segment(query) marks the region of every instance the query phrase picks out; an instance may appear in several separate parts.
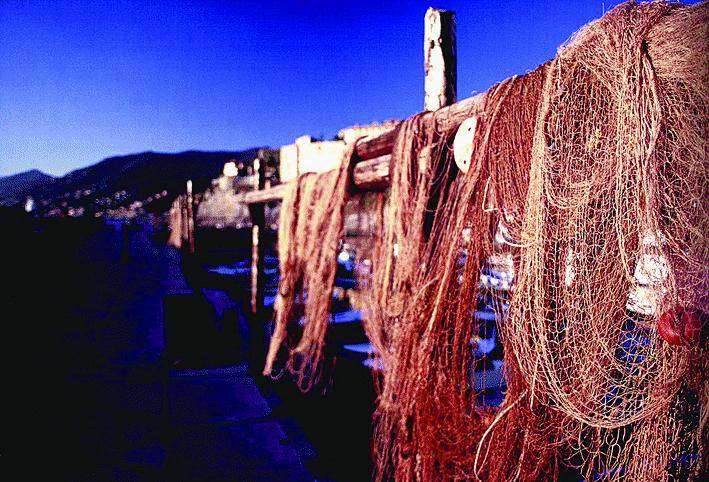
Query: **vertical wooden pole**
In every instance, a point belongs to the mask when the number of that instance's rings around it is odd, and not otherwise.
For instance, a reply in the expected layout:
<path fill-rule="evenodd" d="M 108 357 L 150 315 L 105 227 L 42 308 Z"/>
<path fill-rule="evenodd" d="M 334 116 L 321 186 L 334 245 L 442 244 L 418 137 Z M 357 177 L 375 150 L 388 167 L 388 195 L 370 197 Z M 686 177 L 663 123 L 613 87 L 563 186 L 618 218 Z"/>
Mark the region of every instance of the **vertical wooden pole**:
<path fill-rule="evenodd" d="M 180 248 L 186 249 L 187 243 L 189 238 L 188 231 L 188 221 L 187 223 L 188 216 L 187 209 L 186 194 L 181 194 L 178 198 L 179 202 L 181 221 L 181 227 L 180 238 L 181 236 Z"/>
<path fill-rule="evenodd" d="M 194 230 L 195 226 L 194 219 L 194 207 L 193 188 L 193 184 L 191 180 L 187 180 L 186 185 L 187 222 L 188 245 L 189 253 L 192 254 L 195 252 L 195 239 Z"/>
<path fill-rule="evenodd" d="M 430 7 L 426 12 L 424 19 L 424 59 L 425 87 L 424 110 L 429 111 L 435 111 L 445 106 L 456 103 L 457 75 L 455 17 L 454 12 Z M 423 232 L 427 238 L 432 228 L 434 215 L 442 190 L 437 189 L 427 201 L 427 213 L 424 219 Z M 424 171 L 430 168 L 429 163 L 431 146 L 426 146 L 419 153 L 419 170 Z M 445 175 L 443 164 L 439 164 L 439 172 L 433 174 L 435 179 L 441 179 Z"/>
<path fill-rule="evenodd" d="M 425 26 L 424 51 L 425 91 L 424 110 L 433 111 L 456 102 L 457 63 L 456 52 L 455 15 L 452 11 L 442 10 L 431 7 L 426 12 L 424 22 Z"/>
<path fill-rule="evenodd" d="M 258 314 L 263 308 L 263 300 L 265 288 L 265 273 L 264 264 L 266 228 L 265 223 L 265 203 L 250 204 L 249 206 L 252 222 L 252 249 L 251 272 L 251 310 L 253 314 Z M 255 189 L 262 190 L 266 187 L 266 164 L 265 160 L 260 159 L 260 152 L 259 157 L 254 160 L 254 171 L 258 174 Z"/>
<path fill-rule="evenodd" d="M 266 236 L 265 203 L 249 204 L 252 223 L 251 301 L 250 306 L 252 315 L 248 317 L 250 329 L 249 356 L 252 367 L 259 368 L 264 363 L 265 349 L 266 323 L 269 321 L 266 316 L 264 299 L 266 278 L 264 260 L 266 248 Z M 254 163 L 254 170 L 257 174 L 256 189 L 263 190 L 266 185 L 266 161 L 259 150 L 259 154 Z"/>

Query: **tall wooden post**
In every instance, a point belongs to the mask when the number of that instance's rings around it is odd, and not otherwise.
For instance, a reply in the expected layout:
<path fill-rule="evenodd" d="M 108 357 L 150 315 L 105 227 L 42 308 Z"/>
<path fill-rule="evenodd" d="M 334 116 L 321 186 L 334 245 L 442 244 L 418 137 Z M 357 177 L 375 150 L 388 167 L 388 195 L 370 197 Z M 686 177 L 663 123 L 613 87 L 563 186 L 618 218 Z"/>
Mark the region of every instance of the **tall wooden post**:
<path fill-rule="evenodd" d="M 424 110 L 429 111 L 434 111 L 444 106 L 450 105 L 456 102 L 457 63 L 456 56 L 455 14 L 451 11 L 442 10 L 430 7 L 425 14 L 424 60 L 425 82 L 425 93 Z"/>
<path fill-rule="evenodd" d="M 250 334 L 249 355 L 252 367 L 260 368 L 264 361 L 265 339 L 268 319 L 266 313 L 264 300 L 266 279 L 264 262 L 266 247 L 266 237 L 265 202 L 248 204 L 252 221 L 252 243 L 250 316 L 248 317 Z M 259 155 L 254 161 L 254 170 L 257 174 L 255 189 L 262 190 L 266 187 L 266 160 L 262 158 L 262 154 L 259 150 Z"/>
<path fill-rule="evenodd" d="M 265 287 L 265 272 L 264 265 L 266 228 L 265 215 L 265 203 L 249 204 L 250 213 L 252 221 L 252 249 L 251 272 L 251 310 L 253 314 L 259 313 L 263 308 L 263 302 Z M 259 157 L 255 158 L 253 168 L 257 175 L 256 185 L 254 187 L 258 190 L 263 190 L 266 186 L 266 162 L 260 158 L 261 156 L 259 152 Z"/>
<path fill-rule="evenodd" d="M 426 12 L 424 19 L 424 59 L 425 87 L 424 110 L 429 111 L 436 111 L 441 108 L 456 103 L 457 66 L 456 53 L 455 14 L 451 11 L 442 10 L 431 7 Z M 433 225 L 434 215 L 442 190 L 437 190 L 427 201 L 427 213 L 424 219 L 423 231 L 425 236 L 429 236 Z M 430 145 L 419 151 L 419 170 L 424 171 L 429 168 Z M 445 169 L 441 163 L 438 173 L 434 173 L 436 180 L 445 175 Z"/>
<path fill-rule="evenodd" d="M 191 180 L 187 180 L 186 184 L 187 224 L 188 245 L 189 253 L 192 254 L 195 252 L 195 235 L 194 231 L 195 227 L 194 218 L 194 207 L 193 188 L 193 184 Z"/>

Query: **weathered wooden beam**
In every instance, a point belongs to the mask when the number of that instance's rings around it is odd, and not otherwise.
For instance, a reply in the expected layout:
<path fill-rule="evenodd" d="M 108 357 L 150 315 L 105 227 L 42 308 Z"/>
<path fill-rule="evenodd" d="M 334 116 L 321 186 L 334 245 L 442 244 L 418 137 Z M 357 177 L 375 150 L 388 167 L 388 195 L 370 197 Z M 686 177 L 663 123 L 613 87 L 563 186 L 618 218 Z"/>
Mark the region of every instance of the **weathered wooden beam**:
<path fill-rule="evenodd" d="M 457 126 L 469 116 L 482 113 L 485 107 L 486 93 L 481 93 L 451 105 L 442 108 L 436 111 L 424 114 L 427 117 L 432 117 L 439 126 L 441 130 L 449 130 Z M 396 137 L 400 128 L 398 127 L 379 136 L 361 141 L 357 146 L 356 153 L 361 160 L 367 160 L 387 154 L 391 153 Z"/>
<path fill-rule="evenodd" d="M 391 179 L 389 178 L 391 154 L 389 154 L 359 162 L 355 165 L 353 175 L 353 183 L 356 188 L 363 190 L 381 190 L 387 188 Z"/>
<path fill-rule="evenodd" d="M 373 159 L 359 162 L 355 165 L 353 175 L 353 185 L 357 188 L 363 190 L 381 190 L 386 188 L 389 184 L 389 166 L 391 155 L 387 154 Z M 280 201 L 292 184 L 289 182 L 260 190 L 252 191 L 238 195 L 235 200 L 247 204 L 261 204 L 273 201 Z"/>
<path fill-rule="evenodd" d="M 430 7 L 427 11 L 424 18 L 424 70 L 425 74 L 424 81 L 425 87 L 424 110 L 429 111 L 435 111 L 445 106 L 456 102 L 457 63 L 456 54 L 455 13 L 451 11 L 442 10 Z"/>
<path fill-rule="evenodd" d="M 388 131 L 381 135 L 363 140 L 357 144 L 356 151 L 357 157 L 362 160 L 366 160 L 376 158 L 391 153 L 394 143 L 399 131 L 399 125 L 393 129 Z"/>
<path fill-rule="evenodd" d="M 289 187 L 291 183 L 285 183 L 274 186 L 267 189 L 252 191 L 240 194 L 236 196 L 236 201 L 248 204 L 266 203 L 267 202 L 281 200 Z"/>
<path fill-rule="evenodd" d="M 377 190 L 385 188 L 389 182 L 389 160 L 394 143 L 399 130 L 399 126 L 377 137 L 366 139 L 358 143 L 356 151 L 359 162 L 355 165 L 353 180 L 355 187 L 365 190 Z M 484 109 L 486 100 L 486 94 L 482 93 L 435 111 L 424 114 L 435 121 L 441 130 L 445 131 L 453 129 L 469 116 L 482 113 Z M 266 189 L 248 192 L 237 196 L 237 201 L 249 204 L 265 203 L 282 199 L 290 183 L 285 183 Z"/>

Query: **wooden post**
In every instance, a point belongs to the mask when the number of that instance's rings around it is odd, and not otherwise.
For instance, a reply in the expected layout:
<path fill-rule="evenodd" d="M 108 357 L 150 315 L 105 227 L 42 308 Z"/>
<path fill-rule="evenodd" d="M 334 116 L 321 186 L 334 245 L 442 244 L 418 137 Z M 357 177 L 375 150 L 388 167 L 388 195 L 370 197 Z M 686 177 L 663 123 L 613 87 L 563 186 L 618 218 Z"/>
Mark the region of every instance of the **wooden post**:
<path fill-rule="evenodd" d="M 252 221 L 252 249 L 251 272 L 251 310 L 252 314 L 257 314 L 261 312 L 264 306 L 265 276 L 264 262 L 266 234 L 265 217 L 265 203 L 249 204 L 250 213 Z M 254 170 L 257 174 L 257 179 L 255 187 L 257 191 L 261 191 L 265 189 L 266 185 L 266 161 L 262 160 L 259 151 L 259 156 L 254 161 Z"/>
<path fill-rule="evenodd" d="M 188 231 L 189 227 L 188 222 L 188 211 L 187 204 L 186 200 L 187 198 L 186 194 L 181 194 L 178 199 L 179 199 L 180 212 L 181 220 L 181 234 L 180 232 L 181 240 L 180 247 L 186 250 L 187 245 L 188 243 L 189 235 Z"/>
<path fill-rule="evenodd" d="M 429 7 L 425 15 L 424 59 L 425 81 L 425 93 L 424 110 L 429 111 L 434 111 L 456 102 L 457 63 L 456 53 L 455 17 L 454 12 Z"/>
<path fill-rule="evenodd" d="M 194 231 L 195 227 L 194 218 L 194 207 L 193 188 L 193 184 L 191 180 L 187 180 L 186 185 L 187 222 L 187 226 L 188 244 L 189 253 L 192 254 L 195 252 L 195 236 Z"/>
<path fill-rule="evenodd" d="M 424 20 L 424 57 L 425 87 L 424 110 L 431 112 L 437 111 L 456 102 L 456 89 L 457 73 L 455 23 L 455 17 L 452 11 L 441 10 L 431 7 L 426 12 Z M 423 230 L 426 239 L 430 234 L 433 224 L 435 210 L 443 191 L 437 189 L 429 198 L 427 202 L 427 212 L 424 219 Z M 418 161 L 420 172 L 431 170 L 429 163 L 431 145 L 421 148 Z M 432 173 L 435 179 L 444 179 L 446 169 L 440 164 L 437 171 Z M 440 189 L 447 189 L 447 185 L 453 179 L 449 178 L 444 180 L 445 186 Z"/>
<path fill-rule="evenodd" d="M 250 314 L 248 318 L 250 335 L 249 350 L 249 355 L 251 366 L 260 369 L 264 361 L 265 340 L 268 318 L 266 314 L 264 299 L 266 278 L 264 260 L 266 248 L 266 235 L 267 229 L 265 217 L 265 203 L 249 204 L 252 223 L 252 245 Z M 266 186 L 266 160 L 262 158 L 262 154 L 259 150 L 259 155 L 254 161 L 254 170 L 257 174 L 257 178 L 254 192 L 259 192 L 264 190 Z"/>

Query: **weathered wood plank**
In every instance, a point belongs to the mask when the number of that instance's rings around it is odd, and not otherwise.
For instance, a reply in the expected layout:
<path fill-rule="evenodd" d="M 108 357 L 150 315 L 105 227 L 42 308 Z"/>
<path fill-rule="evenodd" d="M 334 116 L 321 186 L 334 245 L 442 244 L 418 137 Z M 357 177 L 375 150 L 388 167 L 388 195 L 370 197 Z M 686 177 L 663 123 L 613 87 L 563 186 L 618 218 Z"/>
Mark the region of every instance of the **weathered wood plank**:
<path fill-rule="evenodd" d="M 358 143 L 356 151 L 359 160 L 354 169 L 354 185 L 358 188 L 366 190 L 377 190 L 385 188 L 389 182 L 389 160 L 399 127 L 377 137 L 366 139 Z M 485 106 L 486 97 L 485 92 L 430 113 L 423 114 L 433 118 L 441 130 L 449 130 L 457 126 L 470 115 L 481 114 Z M 244 193 L 238 196 L 237 200 L 247 204 L 264 203 L 282 199 L 290 183 L 285 183 L 266 189 Z"/>
<path fill-rule="evenodd" d="M 370 160 L 360 162 L 355 165 L 353 175 L 353 183 L 356 188 L 363 190 L 381 190 L 386 188 L 389 184 L 389 166 L 391 155 L 387 154 Z M 261 204 L 273 201 L 281 200 L 291 185 L 291 181 L 268 188 L 262 190 L 252 191 L 238 195 L 236 200 L 248 204 Z"/>

